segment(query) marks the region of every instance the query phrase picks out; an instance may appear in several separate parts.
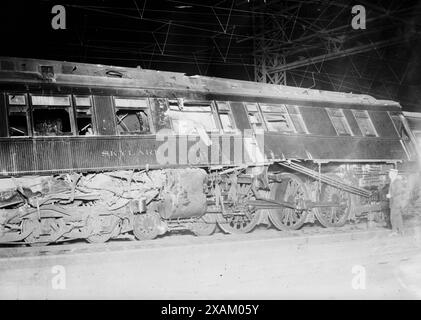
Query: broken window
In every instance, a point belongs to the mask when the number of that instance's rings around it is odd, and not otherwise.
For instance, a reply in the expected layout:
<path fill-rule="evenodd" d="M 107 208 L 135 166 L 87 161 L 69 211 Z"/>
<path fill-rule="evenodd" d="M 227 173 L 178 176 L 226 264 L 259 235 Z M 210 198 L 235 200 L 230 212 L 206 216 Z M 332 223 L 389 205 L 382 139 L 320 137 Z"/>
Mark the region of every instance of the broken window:
<path fill-rule="evenodd" d="M 263 120 L 257 105 L 257 103 L 246 103 L 246 107 L 250 123 L 254 131 L 264 130 Z"/>
<path fill-rule="evenodd" d="M 353 113 L 359 127 L 361 131 L 364 136 L 377 136 L 377 133 L 371 120 L 367 111 L 365 110 L 353 110 Z"/>
<path fill-rule="evenodd" d="M 93 123 L 92 116 L 92 107 L 91 98 L 88 96 L 84 97 L 80 96 L 75 96 L 74 98 L 76 113 L 76 124 L 78 135 L 86 135 L 84 136 L 94 135 Z"/>
<path fill-rule="evenodd" d="M 116 112 L 117 122 L 117 129 L 119 134 L 142 134 L 150 132 L 148 120 L 148 116 L 144 110 L 134 110 L 120 109 Z"/>
<path fill-rule="evenodd" d="M 11 93 L 8 97 L 8 122 L 9 136 L 13 137 L 18 136 L 28 136 L 29 134 L 28 125 L 29 121 L 28 120 L 28 107 L 26 101 L 26 95 L 13 95 Z"/>
<path fill-rule="evenodd" d="M 69 96 L 31 96 L 33 109 L 32 112 L 34 127 L 34 135 L 39 136 L 53 136 L 72 135 L 71 116 L 71 106 Z"/>
<path fill-rule="evenodd" d="M 174 131 L 180 134 L 200 134 L 200 131 L 212 132 L 218 130 L 212 111 L 211 106 L 209 102 L 195 101 L 190 101 L 186 102 L 181 99 L 169 100 L 169 109 L 168 113 L 171 119 Z"/>
<path fill-rule="evenodd" d="M 67 110 L 63 109 L 49 109 L 37 108 L 33 110 L 34 128 L 34 134 L 37 136 L 51 136 L 72 135 L 69 114 Z"/>
<path fill-rule="evenodd" d="M 308 131 L 304 121 L 302 115 L 299 110 L 298 106 L 292 105 L 287 105 L 287 108 L 291 119 L 297 132 L 300 133 L 304 133 L 304 134 L 308 133 Z"/>
<path fill-rule="evenodd" d="M 115 98 L 116 114 L 116 118 L 117 130 L 118 134 L 122 135 L 129 134 L 146 134 L 151 132 L 150 128 L 149 119 L 150 119 L 149 112 L 148 103 L 146 99 L 137 99 Z"/>
<path fill-rule="evenodd" d="M 284 132 L 295 132 L 295 129 L 289 116 L 287 110 L 284 105 L 260 105 L 269 131 Z"/>
<path fill-rule="evenodd" d="M 342 109 L 337 109 L 327 108 L 326 110 L 336 131 L 338 135 L 344 135 L 348 136 L 353 134 L 352 133 L 350 127 L 346 119 Z"/>
<path fill-rule="evenodd" d="M 10 94 L 9 93 L 8 98 L 9 105 L 26 106 L 27 105 L 26 100 L 26 95 L 23 95 L 25 94 L 19 95 Z"/>
<path fill-rule="evenodd" d="M 229 104 L 226 102 L 217 102 L 218 113 L 220 118 L 222 129 L 225 132 L 234 132 L 235 130 L 234 122 L 232 116 Z"/>

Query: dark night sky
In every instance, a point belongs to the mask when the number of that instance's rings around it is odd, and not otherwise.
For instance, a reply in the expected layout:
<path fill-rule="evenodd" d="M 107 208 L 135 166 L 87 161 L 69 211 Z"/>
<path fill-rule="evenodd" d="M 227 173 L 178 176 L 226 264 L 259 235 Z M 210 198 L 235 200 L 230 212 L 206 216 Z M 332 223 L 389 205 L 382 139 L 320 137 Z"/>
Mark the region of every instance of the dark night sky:
<path fill-rule="evenodd" d="M 0 55 L 65 60 L 126 66 L 139 66 L 146 68 L 183 72 L 191 74 L 205 73 L 225 77 L 249 79 L 246 72 L 252 77 L 252 68 L 249 66 L 247 71 L 241 61 L 237 60 L 235 64 L 225 63 L 223 57 L 251 51 L 251 41 L 240 46 L 232 45 L 227 53 L 228 38 L 219 28 L 218 21 L 206 7 L 179 9 L 177 3 L 161 0 L 149 0 L 141 21 L 134 1 L 68 1 L 61 3 L 54 1 L 25 1 L 17 0 L 2 2 L 1 36 L 8 45 L 1 48 Z M 65 4 L 67 16 L 67 30 L 52 30 L 51 25 L 51 8 L 56 4 Z M 230 16 L 230 23 L 236 24 L 236 32 L 250 33 L 251 21 L 249 14 L 234 15 Z M 222 11 L 216 11 L 222 21 L 227 18 Z M 246 55 L 243 60 L 245 65 L 252 63 Z M 142 5 L 144 0 L 137 0 L 139 10 L 143 9 Z M 173 21 L 170 26 L 161 22 L 169 20 Z M 219 30 L 220 34 L 207 31 L 205 30 Z M 206 1 L 201 1 L 205 6 Z M 212 4 L 211 0 L 206 2 Z M 210 38 L 215 35 L 215 39 Z"/>
<path fill-rule="evenodd" d="M 212 1 L 178 0 L 145 0 L 130 0 L 116 1 L 96 0 L 59 2 L 55 1 L 37 1 L 7 0 L 0 3 L 0 35 L 2 40 L 0 55 L 72 61 L 147 68 L 248 80 L 254 80 L 253 61 L 253 20 L 265 10 L 265 16 L 274 15 L 281 16 L 282 11 L 275 12 L 269 0 L 267 5 L 256 9 L 259 0 Z M 397 36 L 409 37 L 397 45 L 326 62 L 321 66 L 316 65 L 287 72 L 288 85 L 370 94 L 378 98 L 392 98 L 401 102 L 405 109 L 420 111 L 421 91 L 420 41 L 409 35 L 419 34 L 421 23 L 421 9 L 417 1 L 390 1 L 383 7 L 386 1 L 360 1 L 366 5 L 368 18 L 379 22 L 369 22 L 365 31 L 356 32 L 349 27 L 341 34 L 332 34 L 334 41 L 342 39 L 350 47 L 391 39 Z M 326 37 L 322 38 L 323 28 L 330 29 L 351 22 L 350 8 L 359 1 L 339 1 L 317 0 L 305 2 L 297 1 L 297 17 L 286 16 L 291 22 L 284 28 L 293 40 L 310 35 L 311 41 L 285 43 L 286 49 L 299 51 L 287 57 L 287 63 L 318 55 L 322 52 L 319 48 L 312 51 L 311 45 L 326 41 Z M 53 30 L 51 26 L 51 8 L 57 4 L 65 5 L 67 15 L 67 30 Z M 318 37 L 312 37 L 313 32 L 319 32 Z M 289 0 L 288 5 L 294 6 L 294 2 Z M 376 19 L 382 15 L 387 16 L 383 19 Z M 407 10 L 411 6 L 416 9 Z"/>

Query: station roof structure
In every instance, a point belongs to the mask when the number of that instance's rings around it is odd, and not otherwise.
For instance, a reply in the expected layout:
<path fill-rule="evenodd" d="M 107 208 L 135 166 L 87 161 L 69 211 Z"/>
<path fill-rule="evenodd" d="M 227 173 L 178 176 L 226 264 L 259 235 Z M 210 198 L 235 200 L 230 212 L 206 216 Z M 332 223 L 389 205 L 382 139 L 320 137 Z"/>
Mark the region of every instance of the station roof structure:
<path fill-rule="evenodd" d="M 414 1 L 322 0 L 299 1 L 295 0 L 139 0 L 106 1 L 102 0 L 68 1 L 60 3 L 66 10 L 66 29 L 54 30 L 50 22 L 55 15 L 50 11 L 58 2 L 49 0 L 39 1 L 6 0 L 2 2 L 0 13 L 0 33 L 2 41 L 0 56 L 8 56 L 99 64 L 177 72 L 193 75 L 217 77 L 263 82 L 323 90 L 328 90 L 370 95 L 378 99 L 398 100 L 406 111 L 420 111 L 421 91 L 421 64 L 419 56 L 420 49 L 421 3 Z M 365 29 L 352 29 L 352 7 L 357 4 L 365 9 L 366 22 Z"/>

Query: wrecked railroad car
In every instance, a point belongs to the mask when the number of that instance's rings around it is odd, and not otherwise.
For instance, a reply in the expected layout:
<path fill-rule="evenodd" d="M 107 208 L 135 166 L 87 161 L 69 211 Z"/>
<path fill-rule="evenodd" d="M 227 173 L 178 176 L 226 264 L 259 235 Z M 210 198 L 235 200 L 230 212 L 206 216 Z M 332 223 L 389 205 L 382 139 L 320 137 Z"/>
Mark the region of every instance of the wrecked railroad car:
<path fill-rule="evenodd" d="M 418 152 L 399 104 L 365 95 L 324 91 L 227 79 L 187 75 L 179 73 L 89 64 L 3 57 L 0 61 L 0 244 L 16 244 L 43 245 L 77 239 L 100 242 L 130 234 L 141 240 L 153 238 L 175 230 L 189 230 L 198 235 L 210 235 L 218 228 L 227 233 L 242 233 L 250 231 L 259 224 L 272 225 L 281 230 L 299 229 L 306 223 L 319 223 L 326 227 L 337 227 L 359 219 L 382 219 L 387 205 L 387 173 L 390 168 L 417 162 Z"/>

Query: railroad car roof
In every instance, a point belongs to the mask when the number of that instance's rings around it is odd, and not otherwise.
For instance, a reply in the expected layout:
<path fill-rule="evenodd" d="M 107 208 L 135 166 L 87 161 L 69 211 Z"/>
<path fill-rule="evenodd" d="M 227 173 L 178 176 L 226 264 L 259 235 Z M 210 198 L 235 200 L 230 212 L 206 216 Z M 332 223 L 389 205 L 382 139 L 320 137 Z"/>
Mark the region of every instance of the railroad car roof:
<path fill-rule="evenodd" d="M 368 95 L 319 90 L 296 87 L 261 83 L 247 81 L 195 75 L 191 76 L 181 73 L 135 68 L 68 62 L 22 58 L 0 57 L 0 82 L 25 82 L 29 83 L 44 82 L 52 82 L 64 85 L 133 88 L 191 91 L 210 94 L 237 95 L 245 97 L 259 97 L 281 99 L 293 99 L 305 101 L 323 101 L 336 103 L 381 106 L 391 106 L 400 107 L 399 103 L 391 100 L 380 100 Z M 42 71 L 42 67 L 48 67 L 43 70 L 53 70 L 53 77 L 47 77 Z"/>

